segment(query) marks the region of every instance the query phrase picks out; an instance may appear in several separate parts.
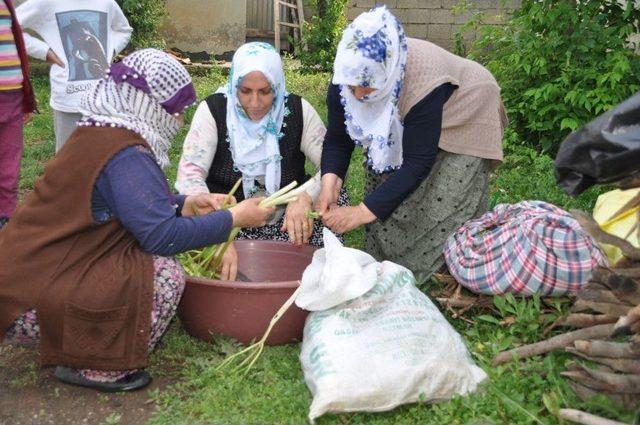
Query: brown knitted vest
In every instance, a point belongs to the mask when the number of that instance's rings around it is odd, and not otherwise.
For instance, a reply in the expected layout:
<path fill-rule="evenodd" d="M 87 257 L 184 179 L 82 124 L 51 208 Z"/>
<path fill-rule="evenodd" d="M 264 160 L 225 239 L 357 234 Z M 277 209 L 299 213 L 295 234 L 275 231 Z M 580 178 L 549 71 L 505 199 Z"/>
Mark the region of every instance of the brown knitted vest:
<path fill-rule="evenodd" d="M 134 237 L 114 219 L 102 225 L 96 225 L 91 214 L 91 200 L 94 183 L 106 163 L 115 153 L 129 146 L 147 144 L 138 134 L 123 129 L 90 127 L 76 129 L 61 151 L 46 164 L 43 177 L 38 180 L 33 191 L 17 209 L 12 219 L 0 233 L 0 342 L 14 320 L 30 308 L 36 308 L 41 331 L 40 358 L 42 365 L 63 365 L 71 367 L 112 370 L 136 368 L 146 366 L 153 292 L 153 265 L 151 255 L 142 251 Z"/>
<path fill-rule="evenodd" d="M 455 55 L 428 41 L 407 38 L 408 49 L 405 79 L 398 104 L 400 115 L 404 120 L 411 108 L 437 87 L 448 82 L 458 87 L 446 103 L 443 110 L 442 125 L 439 148 L 448 152 L 501 161 L 503 157 L 502 144 L 503 131 L 508 121 L 500 96 L 500 88 L 491 73 L 478 63 Z"/>
<path fill-rule="evenodd" d="M 281 180 L 280 187 L 283 187 L 296 180 L 300 185 L 310 177 L 305 174 L 305 154 L 299 149 L 303 131 L 303 123 L 302 102 L 300 96 L 289 94 L 286 104 L 290 111 L 289 115 L 284 118 L 282 131 L 284 135 L 279 142 L 281 161 Z M 218 134 L 218 146 L 207 177 L 206 183 L 211 193 L 228 193 L 242 174 L 234 168 L 234 164 L 227 138 L 226 111 L 227 98 L 222 94 L 213 94 L 205 100 L 216 123 Z M 244 200 L 244 193 L 241 185 L 234 195 L 238 202 Z"/>

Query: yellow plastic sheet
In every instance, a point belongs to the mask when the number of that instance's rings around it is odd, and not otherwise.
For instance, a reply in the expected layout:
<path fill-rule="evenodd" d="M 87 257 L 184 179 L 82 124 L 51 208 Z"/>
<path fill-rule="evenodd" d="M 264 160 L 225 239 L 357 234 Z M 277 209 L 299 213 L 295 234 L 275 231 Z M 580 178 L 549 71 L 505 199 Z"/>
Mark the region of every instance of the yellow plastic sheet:
<path fill-rule="evenodd" d="M 619 213 L 622 208 L 640 193 L 640 187 L 623 191 L 617 189 L 606 193 L 599 196 L 594 207 L 593 216 L 602 229 L 608 233 L 626 240 L 636 247 L 640 247 L 640 243 L 638 225 L 638 211 L 640 207 L 636 206 L 621 213 Z M 619 248 L 611 245 L 603 244 L 599 244 L 607 256 L 611 264 L 615 264 L 624 257 Z"/>

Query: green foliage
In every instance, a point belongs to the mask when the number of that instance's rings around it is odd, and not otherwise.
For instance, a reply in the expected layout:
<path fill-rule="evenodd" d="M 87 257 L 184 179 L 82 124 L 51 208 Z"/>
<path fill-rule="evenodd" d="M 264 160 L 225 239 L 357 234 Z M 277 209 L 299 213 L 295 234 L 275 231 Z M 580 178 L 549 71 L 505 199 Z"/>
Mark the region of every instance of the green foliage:
<path fill-rule="evenodd" d="M 134 31 L 132 35 L 131 46 L 135 49 L 151 47 L 163 48 L 165 43 L 159 33 L 159 26 L 165 13 L 165 0 L 117 0 L 117 1 L 127 18 Z"/>
<path fill-rule="evenodd" d="M 591 1 L 549 0 L 523 0 L 522 8 L 514 13 L 506 26 L 485 26 L 480 28 L 480 34 L 469 57 L 487 65 L 502 87 L 503 99 L 513 127 L 522 141 L 539 149 L 554 153 L 563 139 L 570 133 L 603 112 L 608 110 L 640 89 L 640 58 L 628 41 L 630 36 L 639 32 L 640 9 L 635 9 L 633 0 L 622 6 L 617 0 Z"/>
<path fill-rule="evenodd" d="M 341 37 L 342 30 L 346 24 L 345 13 L 347 0 L 313 0 L 314 6 L 319 10 L 318 14 L 313 16 L 309 22 L 305 22 L 302 34 L 302 42 L 296 46 L 296 50 L 300 59 L 302 65 L 302 69 L 307 72 L 316 71 L 332 71 L 337 45 Z"/>
<path fill-rule="evenodd" d="M 605 186 L 594 186 L 576 198 L 570 197 L 560 189 L 555 180 L 555 167 L 553 159 L 549 156 L 538 152 L 532 147 L 524 146 L 512 129 L 508 127 L 504 140 L 505 155 L 504 162 L 492 173 L 490 193 L 490 209 L 499 203 L 516 203 L 523 200 L 539 200 L 551 203 L 566 210 L 579 209 L 586 211 L 592 210 L 599 195 L 611 189 Z"/>

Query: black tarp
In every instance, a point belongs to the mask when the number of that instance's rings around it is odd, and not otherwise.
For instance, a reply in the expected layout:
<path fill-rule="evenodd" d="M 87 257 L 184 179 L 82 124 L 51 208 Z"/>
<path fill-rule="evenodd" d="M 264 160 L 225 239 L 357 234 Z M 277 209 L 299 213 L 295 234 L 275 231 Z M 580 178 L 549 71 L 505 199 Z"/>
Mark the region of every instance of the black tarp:
<path fill-rule="evenodd" d="M 577 195 L 596 184 L 613 184 L 640 171 L 640 91 L 611 110 L 601 115 L 570 135 L 562 142 L 555 161 L 557 181 L 564 191 L 573 196 Z"/>

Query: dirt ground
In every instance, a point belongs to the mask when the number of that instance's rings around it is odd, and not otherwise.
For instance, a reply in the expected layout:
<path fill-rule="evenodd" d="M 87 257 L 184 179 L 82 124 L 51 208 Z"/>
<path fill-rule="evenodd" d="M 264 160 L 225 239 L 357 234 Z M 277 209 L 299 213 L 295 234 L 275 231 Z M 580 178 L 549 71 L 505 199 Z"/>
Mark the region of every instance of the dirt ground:
<path fill-rule="evenodd" d="M 0 343 L 0 425 L 71 424 L 139 425 L 145 423 L 156 408 L 151 395 L 156 389 L 162 389 L 171 382 L 169 377 L 156 377 L 149 387 L 137 392 L 122 394 L 107 394 L 61 383 L 53 375 L 53 368 L 39 368 L 38 363 L 38 355 L 36 347 L 22 347 Z"/>

